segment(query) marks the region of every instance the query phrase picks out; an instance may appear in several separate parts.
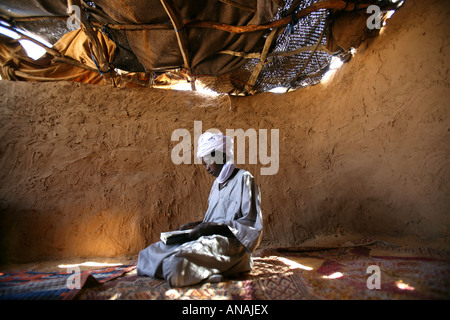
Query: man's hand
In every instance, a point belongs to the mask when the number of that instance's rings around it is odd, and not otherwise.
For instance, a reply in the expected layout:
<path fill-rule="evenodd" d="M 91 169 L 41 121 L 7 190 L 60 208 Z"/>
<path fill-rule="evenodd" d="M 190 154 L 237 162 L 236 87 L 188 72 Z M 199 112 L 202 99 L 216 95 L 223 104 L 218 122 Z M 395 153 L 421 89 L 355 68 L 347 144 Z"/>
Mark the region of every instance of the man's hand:
<path fill-rule="evenodd" d="M 181 226 L 178 230 L 185 230 L 192 229 L 198 225 L 202 223 L 202 221 L 197 221 L 195 222 L 191 222 Z"/>
<path fill-rule="evenodd" d="M 227 225 L 218 223 L 210 222 L 206 223 L 201 223 L 196 226 L 190 233 L 189 236 L 192 240 L 196 240 L 202 236 L 212 235 L 216 234 L 224 236 L 229 237 L 233 236 L 233 234 L 230 230 Z"/>

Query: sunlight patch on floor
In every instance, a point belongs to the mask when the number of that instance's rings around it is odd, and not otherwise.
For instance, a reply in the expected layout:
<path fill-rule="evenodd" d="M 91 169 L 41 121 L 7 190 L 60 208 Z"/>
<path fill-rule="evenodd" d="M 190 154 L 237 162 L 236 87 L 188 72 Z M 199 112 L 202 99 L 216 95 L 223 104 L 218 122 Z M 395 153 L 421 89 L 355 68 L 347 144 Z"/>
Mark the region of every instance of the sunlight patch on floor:
<path fill-rule="evenodd" d="M 119 263 L 103 263 L 88 261 L 90 262 L 86 262 L 75 264 L 61 264 L 57 266 L 60 268 L 65 268 L 84 267 L 100 267 L 119 266 L 123 264 Z"/>
<path fill-rule="evenodd" d="M 415 289 L 415 288 L 411 286 L 407 283 L 405 283 L 401 280 L 397 281 L 396 282 L 397 289 L 398 288 L 402 290 L 414 291 Z"/>
<path fill-rule="evenodd" d="M 334 273 L 333 273 L 327 276 L 323 276 L 322 278 L 327 279 L 336 279 L 341 278 L 345 275 L 344 274 L 340 272 L 336 272 Z"/>

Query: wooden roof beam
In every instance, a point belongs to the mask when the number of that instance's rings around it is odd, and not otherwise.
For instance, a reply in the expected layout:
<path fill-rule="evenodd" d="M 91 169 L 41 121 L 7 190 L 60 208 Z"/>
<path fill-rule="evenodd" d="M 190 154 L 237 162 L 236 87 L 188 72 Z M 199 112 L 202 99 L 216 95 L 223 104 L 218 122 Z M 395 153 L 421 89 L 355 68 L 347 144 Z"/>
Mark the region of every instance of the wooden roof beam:
<path fill-rule="evenodd" d="M 191 84 L 192 91 L 195 91 L 195 79 L 191 75 L 190 57 L 188 41 L 183 22 L 178 9 L 173 3 L 172 0 L 160 0 L 160 1 L 171 21 L 173 25 L 175 32 L 179 48 L 181 52 L 185 67 L 187 71 L 188 80 Z"/>

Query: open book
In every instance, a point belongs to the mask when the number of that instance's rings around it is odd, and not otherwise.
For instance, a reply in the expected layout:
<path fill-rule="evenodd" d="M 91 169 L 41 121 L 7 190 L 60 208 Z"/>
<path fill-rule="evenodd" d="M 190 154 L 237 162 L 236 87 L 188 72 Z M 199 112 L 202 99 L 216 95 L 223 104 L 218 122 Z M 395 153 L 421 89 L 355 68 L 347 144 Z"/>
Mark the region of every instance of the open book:
<path fill-rule="evenodd" d="M 170 244 L 181 243 L 186 242 L 191 240 L 188 236 L 188 235 L 192 230 L 193 229 L 188 229 L 186 230 L 179 230 L 161 233 L 161 238 L 160 236 L 161 241 L 165 244 Z"/>

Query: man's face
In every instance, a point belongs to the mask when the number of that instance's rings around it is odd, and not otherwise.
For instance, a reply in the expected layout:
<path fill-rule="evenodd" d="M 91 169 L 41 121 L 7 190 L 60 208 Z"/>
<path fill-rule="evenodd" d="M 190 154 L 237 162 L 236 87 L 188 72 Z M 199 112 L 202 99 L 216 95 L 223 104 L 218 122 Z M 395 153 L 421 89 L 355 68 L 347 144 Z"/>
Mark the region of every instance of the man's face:
<path fill-rule="evenodd" d="M 223 160 L 221 164 L 220 163 L 216 163 L 215 155 L 214 151 L 211 155 L 211 157 L 206 158 L 202 158 L 202 163 L 205 167 L 209 174 L 210 174 L 217 178 L 219 175 L 224 165 L 225 161 L 225 157 L 223 157 Z"/>

